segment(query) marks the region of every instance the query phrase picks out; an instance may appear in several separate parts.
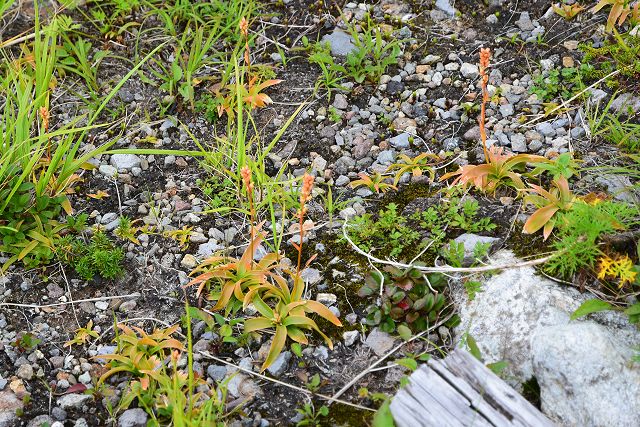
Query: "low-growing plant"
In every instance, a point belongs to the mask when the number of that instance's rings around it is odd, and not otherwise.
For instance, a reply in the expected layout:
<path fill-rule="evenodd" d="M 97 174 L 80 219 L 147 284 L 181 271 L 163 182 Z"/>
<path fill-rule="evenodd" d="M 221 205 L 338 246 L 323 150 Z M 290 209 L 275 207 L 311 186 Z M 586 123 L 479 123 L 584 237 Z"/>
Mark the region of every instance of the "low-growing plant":
<path fill-rule="evenodd" d="M 365 214 L 354 218 L 349 225 L 349 237 L 356 246 L 365 251 L 392 257 L 397 257 L 411 250 L 422 251 L 427 245 L 430 253 L 436 253 L 440 248 L 447 231 L 453 232 L 460 230 L 474 233 L 491 230 L 496 227 L 488 217 L 478 218 L 479 210 L 479 205 L 477 201 L 469 198 L 463 199 L 453 194 L 449 198 L 443 197 L 440 202 L 414 213 L 407 218 L 398 212 L 398 207 L 395 203 L 391 203 L 379 211 L 376 218 L 371 214 Z"/>
<path fill-rule="evenodd" d="M 277 254 L 273 253 L 266 255 L 259 262 L 254 262 L 255 253 L 265 236 L 258 226 L 254 232 L 255 234 L 247 246 L 241 258 L 236 258 L 225 256 L 211 256 L 195 269 L 193 273 L 200 273 L 188 285 L 198 285 L 197 294 L 199 296 L 212 280 L 218 281 L 220 289 L 211 291 L 208 297 L 216 302 L 213 310 L 225 309 L 229 313 L 238 311 L 245 299 L 247 290 L 252 287 L 267 282 L 269 278 L 274 276 L 274 271 L 279 264 L 279 258 Z"/>
<path fill-rule="evenodd" d="M 116 140 L 111 140 L 99 146 L 80 151 L 89 130 L 97 127 L 94 123 L 109 102 L 129 78 L 139 70 L 141 66 L 164 45 L 159 45 L 128 72 L 112 89 L 86 120 L 86 126 L 78 127 L 79 118 L 54 130 L 49 105 L 50 94 L 55 86 L 53 75 L 57 60 L 56 41 L 60 31 L 59 20 L 55 17 L 47 27 L 41 27 L 37 9 L 36 22 L 32 46 L 23 45 L 22 56 L 8 64 L 0 89 L 5 100 L 3 115 L 4 125 L 0 134 L 0 221 L 0 251 L 8 255 L 8 259 L 1 268 L 5 270 L 19 260 L 28 267 L 36 267 L 52 260 L 55 254 L 54 244 L 65 227 L 57 220 L 63 211 L 68 215 L 72 214 L 72 208 L 67 195 L 71 188 L 80 178 L 78 170 L 94 167 L 87 162 L 93 157 L 105 153 Z"/>
<path fill-rule="evenodd" d="M 606 79 L 605 84 L 610 88 L 616 90 L 625 82 L 636 81 L 640 71 L 640 65 L 637 60 L 640 50 L 640 40 L 628 34 L 622 34 L 614 33 L 613 37 L 606 38 L 601 45 L 597 47 L 587 44 L 580 44 L 579 47 L 584 53 L 582 64 L 579 68 L 579 73 L 582 80 L 587 83 L 601 79 Z M 617 73 L 615 77 L 609 75 L 613 73 Z"/>
<path fill-rule="evenodd" d="M 306 316 L 309 312 L 315 314 L 340 327 L 340 321 L 327 307 L 316 301 L 303 299 L 305 284 L 300 274 L 303 268 L 302 261 L 302 246 L 306 229 L 304 218 L 306 211 L 306 204 L 310 201 L 314 178 L 308 174 L 303 177 L 300 191 L 299 208 L 296 214 L 298 221 L 298 241 L 292 243 L 298 254 L 296 269 L 292 271 L 281 266 L 279 253 L 268 253 L 258 261 L 254 261 L 255 252 L 266 235 L 260 231 L 260 225 L 254 226 L 256 215 L 254 199 L 255 189 L 250 168 L 244 166 L 241 171 L 244 189 L 248 200 L 251 222 L 249 243 L 240 260 L 216 255 L 211 257 L 198 267 L 194 272 L 203 272 L 187 285 L 199 285 L 198 293 L 202 292 L 205 286 L 217 285 L 209 297 L 217 301 L 214 310 L 226 309 L 227 313 L 236 312 L 241 308 L 246 309 L 251 303 L 261 315 L 244 321 L 244 333 L 251 333 L 264 330 L 275 330 L 267 357 L 262 366 L 262 371 L 269 367 L 281 353 L 288 338 L 301 344 L 308 344 L 304 330 L 312 330 L 318 332 L 324 339 L 328 346 L 332 349 L 332 342 L 320 329 L 314 320 Z M 304 266 L 308 266 L 313 257 Z"/>
<path fill-rule="evenodd" d="M 586 9 L 578 3 L 570 4 L 559 3 L 552 6 L 554 12 L 558 15 L 562 17 L 566 20 L 571 20 L 581 12 Z"/>
<path fill-rule="evenodd" d="M 555 226 L 557 219 L 561 214 L 569 211 L 574 203 L 575 197 L 569 188 L 569 183 L 565 177 L 560 177 L 553 180 L 553 186 L 555 187 L 548 191 L 537 185 L 530 184 L 531 188 L 530 193 L 525 198 L 525 203 L 530 203 L 534 205 L 538 208 L 529 218 L 524 225 L 523 232 L 527 234 L 532 234 L 543 228 L 544 241 L 550 236 Z"/>
<path fill-rule="evenodd" d="M 498 148 L 494 145 L 487 150 L 487 156 L 486 163 L 478 165 L 469 165 L 461 166 L 458 171 L 447 173 L 440 178 L 441 182 L 452 177 L 457 177 L 452 183 L 452 185 L 460 184 L 465 187 L 471 184 L 481 191 L 494 194 L 500 186 L 509 186 L 521 190 L 526 188 L 520 174 L 524 171 L 527 163 L 538 163 L 549 162 L 545 157 L 536 155 L 504 153 L 504 147 Z"/>
<path fill-rule="evenodd" d="M 561 69 L 555 68 L 543 73 L 533 75 L 533 85 L 530 87 L 529 92 L 536 95 L 542 102 L 549 103 L 557 97 L 568 98 L 572 97 L 575 93 L 583 89 L 585 86 L 584 82 L 589 76 L 593 67 L 585 61 L 578 67 L 564 67 Z"/>
<path fill-rule="evenodd" d="M 360 297 L 380 296 L 381 300 L 379 304 L 373 304 L 367 307 L 366 312 L 365 323 L 372 326 L 379 326 L 381 330 L 392 333 L 401 325 L 409 328 L 411 332 L 418 333 L 427 329 L 438 317 L 446 302 L 443 291 L 446 286 L 446 278 L 439 273 L 426 274 L 414 268 L 404 270 L 394 267 L 386 266 L 383 273 L 376 271 L 370 273 L 365 280 L 365 285 L 357 292 Z"/>
<path fill-rule="evenodd" d="M 318 66 L 321 70 L 321 74 L 316 81 L 315 86 L 316 93 L 321 87 L 327 90 L 327 101 L 331 101 L 331 95 L 334 90 L 347 90 L 340 83 L 346 79 L 346 70 L 342 65 L 335 63 L 334 58 L 331 56 L 329 44 L 318 42 L 314 44 L 310 44 L 307 38 L 304 36 L 302 40 L 304 48 L 308 50 L 310 54 L 308 59 L 310 63 Z"/>
<path fill-rule="evenodd" d="M 380 78 L 389 66 L 397 64 L 397 60 L 400 53 L 400 43 L 397 39 L 387 42 L 384 41 L 381 29 L 376 25 L 369 15 L 367 15 L 364 27 L 362 33 L 358 33 L 354 28 L 350 30 L 356 49 L 348 54 L 346 58 L 345 70 L 357 83 L 361 83 L 367 80 L 375 84 L 379 82 Z"/>
<path fill-rule="evenodd" d="M 310 426 L 314 427 L 318 427 L 322 425 L 321 417 L 326 417 L 329 413 L 329 409 L 327 406 L 323 405 L 316 411 L 315 407 L 310 403 L 305 403 L 302 408 L 297 408 L 296 411 L 302 416 L 302 420 L 298 421 L 296 425 L 298 427 Z"/>
<path fill-rule="evenodd" d="M 415 246 L 420 241 L 420 233 L 408 225 L 408 220 L 398 212 L 398 206 L 391 202 L 386 208 L 379 211 L 376 220 L 373 215 L 368 213 L 354 218 L 350 224 L 349 236 L 356 246 L 365 251 L 370 252 L 382 253 L 391 257 L 396 257 L 404 252 L 408 248 Z"/>
<path fill-rule="evenodd" d="M 244 318 L 226 318 L 218 313 L 214 313 L 210 314 L 203 310 L 193 307 L 189 307 L 189 314 L 192 319 L 199 319 L 205 322 L 208 330 L 213 332 L 221 338 L 223 343 L 235 343 L 240 344 L 247 341 L 248 334 L 244 332 L 239 332 L 244 323 Z"/>
<path fill-rule="evenodd" d="M 239 65 L 235 50 L 230 61 L 223 72 L 221 81 L 211 86 L 211 92 L 215 97 L 210 100 L 210 105 L 205 106 L 205 111 L 211 111 L 215 105 L 219 118 L 226 114 L 232 121 L 238 108 L 245 108 L 250 111 L 256 108 L 264 107 L 272 102 L 271 98 L 263 91 L 270 87 L 278 84 L 282 81 L 273 78 L 273 72 L 268 68 L 252 65 L 250 59 L 249 22 L 243 17 L 239 23 L 239 29 L 244 41 L 244 66 Z"/>
<path fill-rule="evenodd" d="M 465 261 L 466 255 L 465 250 L 465 246 L 463 242 L 457 242 L 454 240 L 450 240 L 448 244 L 444 245 L 440 251 L 441 254 L 450 266 L 458 268 L 465 266 Z M 491 246 L 490 243 L 477 242 L 473 248 L 473 259 L 471 260 L 471 264 L 475 264 L 486 256 Z"/>
<path fill-rule="evenodd" d="M 321 376 L 317 373 L 316 373 L 305 381 L 305 387 L 310 391 L 314 393 L 318 392 L 322 384 Z"/>
<path fill-rule="evenodd" d="M 137 237 L 138 233 L 147 233 L 151 231 L 151 227 L 149 225 L 145 224 L 139 226 L 134 224 L 138 224 L 142 222 L 140 219 L 132 220 L 126 216 L 120 216 L 118 220 L 118 225 L 114 232 L 116 236 L 123 240 L 126 240 L 138 245 L 140 244 L 139 240 Z"/>
<path fill-rule="evenodd" d="M 117 346 L 114 353 L 94 357 L 108 361 L 103 372 L 95 388 L 104 392 L 110 391 L 105 386 L 109 378 L 115 375 L 129 377 L 117 407 L 117 411 L 126 409 L 135 401 L 149 416 L 148 426 L 172 425 L 186 427 L 208 426 L 223 427 L 227 417 L 241 409 L 242 404 L 230 410 L 227 405 L 227 380 L 217 385 L 212 386 L 203 378 L 194 371 L 194 352 L 191 334 L 191 318 L 188 305 L 185 323 L 187 331 L 186 340 L 177 338 L 180 334 L 178 325 L 156 330 L 148 334 L 141 328 L 117 324 L 115 342 Z M 186 357 L 186 364 L 181 363 Z"/>
<path fill-rule="evenodd" d="M 392 189 L 397 190 L 397 186 L 385 182 L 388 178 L 378 172 L 374 173 L 372 176 L 362 172 L 357 175 L 361 178 L 351 182 L 351 187 L 356 188 L 360 186 L 364 186 L 368 188 L 373 192 L 378 193 L 384 193 Z"/>
<path fill-rule="evenodd" d="M 120 332 L 116 334 L 114 341 L 117 346 L 115 353 L 95 356 L 95 358 L 107 361 L 107 370 L 99 379 L 98 384 L 104 383 L 110 377 L 116 374 L 128 373 L 136 378 L 129 385 L 131 391 L 123 396 L 124 407 L 128 407 L 135 398 L 138 386 L 143 391 L 151 391 L 158 387 L 158 379 L 164 374 L 161 369 L 166 358 L 170 356 L 173 350 L 184 351 L 185 347 L 182 342 L 174 337 L 179 325 L 164 329 L 155 329 L 152 333 L 148 334 L 141 328 L 120 323 L 116 325 Z"/>
<path fill-rule="evenodd" d="M 101 230 L 96 230 L 92 236 L 88 239 L 83 236 L 65 236 L 59 239 L 56 243 L 56 251 L 59 259 L 71 265 L 80 277 L 90 282 L 95 276 L 99 276 L 105 279 L 115 279 L 121 276 L 124 272 L 122 264 L 124 257 L 124 252 L 122 248 L 116 246 Z"/>
<path fill-rule="evenodd" d="M 91 42 L 81 37 L 73 40 L 71 36 L 73 30 L 77 30 L 80 25 L 71 23 L 71 19 L 63 15 L 59 19 L 69 20 L 63 25 L 65 26 L 60 33 L 63 41 L 61 46 L 57 49 L 57 67 L 61 70 L 75 74 L 83 79 L 87 85 L 90 94 L 95 98 L 94 94 L 100 91 L 97 78 L 97 73 L 100 63 L 108 56 L 108 51 L 104 50 L 95 50 Z"/>
<path fill-rule="evenodd" d="M 606 6 L 611 6 L 605 28 L 606 32 L 613 32 L 615 25 L 622 26 L 629 17 L 631 16 L 637 20 L 640 16 L 640 2 L 629 0 L 600 0 L 598 4 L 592 9 L 592 13 L 596 13 Z"/>
<path fill-rule="evenodd" d="M 74 339 L 67 341 L 64 345 L 64 347 L 70 347 L 74 345 L 83 345 L 88 343 L 92 339 L 99 339 L 99 333 L 93 329 L 93 320 L 88 320 L 86 327 L 81 327 L 75 331 Z"/>
<path fill-rule="evenodd" d="M 533 163 L 534 169 L 528 175 L 532 177 L 538 176 L 543 173 L 548 173 L 554 180 L 561 178 L 569 179 L 578 173 L 579 168 L 578 166 L 578 162 L 570 152 L 566 152 L 558 155 L 554 159 L 540 163 Z"/>
<path fill-rule="evenodd" d="M 153 73 L 163 81 L 160 88 L 165 90 L 171 95 L 180 95 L 184 101 L 190 105 L 192 112 L 195 108 L 195 87 L 206 77 L 199 74 L 202 69 L 216 59 L 217 55 L 211 53 L 215 44 L 224 33 L 219 27 L 207 28 L 200 26 L 193 29 L 187 28 L 180 39 L 174 54 L 174 59 L 167 68 L 157 61 L 157 65 L 164 71 Z"/>
<path fill-rule="evenodd" d="M 450 197 L 442 199 L 441 203 L 417 212 L 412 215 L 411 219 L 417 221 L 422 229 L 429 230 L 432 235 L 437 235 L 444 234 L 445 230 L 462 230 L 468 232 L 476 233 L 495 229 L 496 225 L 492 223 L 491 218 L 487 217 L 478 218 L 479 210 L 480 206 L 476 199 L 468 198 L 462 198 L 453 193 Z"/>
<path fill-rule="evenodd" d="M 583 200 L 574 202 L 570 210 L 562 214 L 555 223 L 558 230 L 558 240 L 554 242 L 553 246 L 557 254 L 545 265 L 545 269 L 552 274 L 557 274 L 563 277 L 571 277 L 579 270 L 583 268 L 593 269 L 597 260 L 603 253 L 599 246 L 601 236 L 624 230 L 635 221 L 638 215 L 638 210 L 627 203 L 597 199 L 589 202 Z"/>
<path fill-rule="evenodd" d="M 42 340 L 38 338 L 33 334 L 29 332 L 19 335 L 11 344 L 12 348 L 13 347 L 20 353 L 30 352 L 34 350 Z"/>
<path fill-rule="evenodd" d="M 336 63 L 330 52 L 329 44 L 319 42 L 312 44 L 305 36 L 302 40 L 303 46 L 309 53 L 309 62 L 320 67 L 322 73 L 315 85 L 316 92 L 321 86 L 327 90 L 327 97 L 329 101 L 333 90 L 346 90 L 340 83 L 348 77 L 352 78 L 357 83 L 362 83 L 366 81 L 377 84 L 388 67 L 396 64 L 400 53 L 400 44 L 398 40 L 385 41 L 381 30 L 367 14 L 361 34 L 352 26 L 349 31 L 354 42 L 356 48 L 347 54 L 344 63 Z"/>
<path fill-rule="evenodd" d="M 435 180 L 435 173 L 434 166 L 436 162 L 442 160 L 438 155 L 427 153 L 422 153 L 412 158 L 404 154 L 400 154 L 398 157 L 399 161 L 390 165 L 387 170 L 387 172 L 395 172 L 394 185 L 397 186 L 400 180 L 405 173 L 410 173 L 415 178 L 423 176 L 423 174 L 427 171 L 430 181 Z"/>
<path fill-rule="evenodd" d="M 606 279 L 618 281 L 618 287 L 621 288 L 626 284 L 635 282 L 638 272 L 634 264 L 628 255 L 617 254 L 612 257 L 606 254 L 599 258 L 597 269 L 597 277 L 602 280 Z"/>

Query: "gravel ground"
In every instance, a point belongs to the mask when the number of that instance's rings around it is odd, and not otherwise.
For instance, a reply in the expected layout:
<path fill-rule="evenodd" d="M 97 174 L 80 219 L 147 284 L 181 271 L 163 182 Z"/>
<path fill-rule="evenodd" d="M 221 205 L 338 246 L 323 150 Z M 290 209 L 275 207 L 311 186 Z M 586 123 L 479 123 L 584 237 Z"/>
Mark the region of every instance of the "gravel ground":
<path fill-rule="evenodd" d="M 308 248 L 319 256 L 305 272 L 311 296 L 324 301 L 342 320 L 345 328 L 326 327 L 337 344 L 332 352 L 316 338 L 299 357 L 286 350 L 267 371 L 269 376 L 301 387 L 316 373 L 323 379 L 319 392 L 330 396 L 399 342 L 394 336 L 360 325 L 367 303 L 355 295 L 369 267 L 337 238 L 341 235 L 339 222 L 403 199 L 402 208 L 422 192 L 439 188 L 420 177 L 402 176 L 400 197 L 377 195 L 366 188 L 351 189 L 350 183 L 361 173 L 383 172 L 402 154 L 412 157 L 421 153 L 451 154 L 448 168 L 483 161 L 476 107 L 480 100 L 478 48 L 490 47 L 493 53 L 487 113 L 488 144 L 503 147 L 508 151 L 552 156 L 572 150 L 586 167 L 619 162 L 619 150 L 591 136 L 585 104 L 573 102 L 571 110 L 546 118 L 544 101 L 531 92 L 537 77 L 580 62 L 582 55 L 577 42 L 600 46 L 606 37 L 601 28 L 604 17 L 585 14 L 568 23 L 550 11 L 549 2 L 500 0 L 457 2 L 441 0 L 419 4 L 385 0 L 375 5 L 348 3 L 341 5 L 345 20 L 362 20 L 368 10 L 376 21 L 394 25 L 393 37 L 401 41 L 402 53 L 396 66 L 390 66 L 377 85 L 346 83 L 347 90 L 331 97 L 311 97 L 319 70 L 299 55 L 284 64 L 272 41 L 294 39 L 306 32 L 308 38 L 328 40 L 337 59 L 355 47 L 334 9 L 323 7 L 319 13 L 299 14 L 309 4 L 287 0 L 264 27 L 256 55 L 275 66 L 277 77 L 286 82 L 268 92 L 275 103 L 255 113 L 266 140 L 276 133 L 300 102 L 311 99 L 267 159 L 266 169 L 276 171 L 286 162 L 290 173 L 301 177 L 306 171 L 316 176 L 316 186 L 332 185 L 334 193 L 347 202 L 337 213 L 338 224 L 327 224 L 328 215 L 317 197 L 310 207 L 310 217 L 320 226 L 308 234 Z M 88 213 L 90 225 L 99 224 L 110 234 L 117 228 L 121 214 L 155 228 L 155 233 L 140 233 L 137 243 L 120 241 L 125 252 L 125 274 L 121 279 L 84 281 L 62 263 L 29 272 L 16 265 L 0 278 L 0 302 L 33 306 L 4 305 L 0 311 L 0 426 L 25 425 L 78 426 L 93 425 L 144 426 L 148 420 L 145 411 L 131 408 L 112 419 L 106 409 L 106 396 L 82 394 L 76 384 L 92 387 L 103 367 L 93 356 L 113 352 L 112 333 L 114 318 L 149 328 L 177 323 L 184 312 L 184 286 L 193 267 L 222 248 L 240 254 L 250 232 L 243 217 L 205 214 L 210 201 L 198 183 L 209 175 L 195 157 L 119 154 L 92 159 L 95 169 L 85 173 L 72 202 L 77 212 Z M 156 101 L 167 94 L 135 77 L 122 88 L 113 102 L 122 113 L 126 129 L 115 148 L 139 147 L 149 137 L 157 141 L 156 148 L 194 149 L 191 132 L 203 143 L 213 142 L 213 127 L 204 117 L 177 108 L 162 117 Z M 230 398 L 245 402 L 244 415 L 232 425 L 252 426 L 291 425 L 301 419 L 295 411 L 306 399 L 296 392 L 197 355 L 193 370 L 211 382 L 229 379 Z M 194 327 L 194 348 L 209 352 L 245 369 L 257 371 L 267 351 L 267 336 L 243 346 L 225 344 L 201 322 Z M 358 388 L 393 394 L 407 370 L 396 365 L 367 375 L 342 398 L 374 409 L 378 404 L 358 395 Z M 508 197 L 499 200 L 477 197 L 483 211 L 500 225 L 495 234 L 504 248 L 523 244 L 512 241 L 510 229 L 520 210 Z M 365 411 L 347 410 L 333 406 L 327 425 L 366 425 L 369 415 Z M 579 188 L 598 189 L 616 194 L 627 183 L 611 176 L 584 177 L 575 185 Z M 82 109 L 76 96 L 60 88 L 55 115 L 62 122 L 70 120 Z M 62 345 L 91 320 L 101 338 L 85 346 L 68 348 Z M 107 86 L 128 71 L 124 62 L 110 58 L 99 68 L 99 80 Z M 429 341 L 446 349 L 454 344 L 447 328 L 438 328 L 428 335 Z M 186 249 L 162 233 L 192 226 L 191 237 Z M 431 343 L 414 341 L 393 357 L 434 351 Z M 24 350 L 11 344 L 28 332 L 41 341 L 36 347 Z M 640 110 L 640 97 L 621 88 L 622 97 L 636 112 Z M 111 44 L 114 54 L 131 55 L 131 41 Z M 591 102 L 608 99 L 612 92 L 598 86 L 590 95 Z M 110 138 L 108 132 L 95 132 L 92 143 L 96 145 Z M 105 190 L 110 196 L 97 200 L 85 195 Z M 530 237 L 526 245 L 540 245 L 541 237 Z M 112 386 L 120 391 L 125 384 L 112 380 Z M 285 20 L 291 27 L 286 34 L 280 24 Z M 282 229 L 296 231 L 290 223 L 282 223 Z M 192 304 L 205 304 L 190 295 Z M 613 106 L 624 113 L 621 101 Z"/>

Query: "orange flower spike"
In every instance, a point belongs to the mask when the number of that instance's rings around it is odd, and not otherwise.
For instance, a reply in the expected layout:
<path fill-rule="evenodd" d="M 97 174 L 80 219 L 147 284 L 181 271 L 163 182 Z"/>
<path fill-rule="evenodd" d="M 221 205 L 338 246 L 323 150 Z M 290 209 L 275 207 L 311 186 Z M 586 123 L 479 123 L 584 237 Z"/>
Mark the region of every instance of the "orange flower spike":
<path fill-rule="evenodd" d="M 240 21 L 239 26 L 241 33 L 245 38 L 248 37 L 248 25 L 249 27 L 248 20 L 244 17 L 242 17 Z"/>
<path fill-rule="evenodd" d="M 48 132 L 49 128 L 49 124 L 50 116 L 49 112 L 47 108 L 43 106 L 44 107 L 40 107 L 39 113 L 42 120 L 45 131 L 46 132 Z"/>
<path fill-rule="evenodd" d="M 249 193 L 252 193 L 254 187 L 252 181 L 250 168 L 247 166 L 243 166 L 241 169 L 241 176 L 245 187 Z"/>
<path fill-rule="evenodd" d="M 306 173 L 303 178 L 303 182 L 300 199 L 301 205 L 303 205 L 311 199 L 311 193 L 313 188 L 314 182 L 314 177 Z"/>
<path fill-rule="evenodd" d="M 491 55 L 490 48 L 481 48 L 480 53 L 480 62 L 479 73 L 481 77 L 482 89 L 482 95 L 481 112 L 479 120 L 480 133 L 485 157 L 485 161 L 488 161 L 488 154 L 486 144 L 485 116 L 486 112 L 486 104 L 489 100 L 487 87 L 488 81 L 488 75 L 486 71 L 489 66 Z"/>
<path fill-rule="evenodd" d="M 484 75 L 486 70 L 489 66 L 489 62 L 491 57 L 491 53 L 489 48 L 481 48 L 480 53 L 480 72 L 483 76 Z"/>
<path fill-rule="evenodd" d="M 297 268 L 296 277 L 299 277 L 301 271 L 302 251 L 302 245 L 304 238 L 304 216 L 306 212 L 306 203 L 310 200 L 314 183 L 314 177 L 308 174 L 304 174 L 302 182 L 302 185 L 300 193 L 300 208 L 297 213 L 299 221 L 299 243 L 296 247 L 298 251 Z"/>
<path fill-rule="evenodd" d="M 248 38 L 248 34 L 249 24 L 248 20 L 244 17 L 242 17 L 239 24 L 239 27 L 242 35 L 245 40 L 244 60 L 248 67 L 250 64 L 249 45 Z"/>

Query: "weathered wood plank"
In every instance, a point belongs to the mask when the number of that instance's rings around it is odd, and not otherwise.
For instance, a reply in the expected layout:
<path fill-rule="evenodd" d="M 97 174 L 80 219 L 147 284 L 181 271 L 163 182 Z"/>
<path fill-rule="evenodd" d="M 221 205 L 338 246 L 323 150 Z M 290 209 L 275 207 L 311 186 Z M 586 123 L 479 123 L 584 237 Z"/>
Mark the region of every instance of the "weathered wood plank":
<path fill-rule="evenodd" d="M 439 410 L 439 405 L 429 397 L 418 401 L 410 391 L 410 385 L 399 391 L 392 401 L 390 407 L 397 425 L 397 427 L 421 427 L 436 426 L 446 415 Z"/>
<path fill-rule="evenodd" d="M 439 360 L 432 359 L 427 364 L 454 388 L 468 400 L 473 408 L 480 413 L 495 426 L 500 426 L 509 425 L 512 421 L 513 417 L 509 414 L 506 415 L 494 408 L 483 399 L 483 397 L 461 378 L 448 371 L 446 366 Z"/>
<path fill-rule="evenodd" d="M 480 414 L 474 411 L 469 400 L 467 399 L 442 378 L 434 371 L 425 365 L 424 365 L 412 375 L 413 379 L 415 374 L 415 384 L 416 388 L 420 388 L 422 392 L 431 395 L 433 399 L 439 402 L 442 407 L 446 409 L 450 416 L 458 420 L 462 426 L 473 425 L 479 427 L 491 427 L 491 424 Z"/>
<path fill-rule="evenodd" d="M 442 361 L 449 371 L 462 379 L 475 389 L 490 405 L 508 416 L 512 416 L 511 425 L 522 426 L 550 427 L 555 425 L 523 397 L 469 353 L 458 348 Z"/>
<path fill-rule="evenodd" d="M 409 384 L 398 392 L 391 402 L 391 411 L 398 427 L 494 427 L 511 426 L 534 427 L 550 427 L 555 425 L 507 384 L 466 351 L 458 349 L 442 360 L 433 360 L 422 366 L 411 375 Z"/>

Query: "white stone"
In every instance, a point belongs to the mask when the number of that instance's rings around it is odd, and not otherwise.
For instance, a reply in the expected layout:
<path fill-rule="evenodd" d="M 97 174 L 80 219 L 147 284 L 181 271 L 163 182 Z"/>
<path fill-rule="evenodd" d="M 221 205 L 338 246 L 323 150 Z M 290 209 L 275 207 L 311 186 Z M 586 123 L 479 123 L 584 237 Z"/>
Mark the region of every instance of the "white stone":
<path fill-rule="evenodd" d="M 67 394 L 62 396 L 57 399 L 57 403 L 63 410 L 76 409 L 80 409 L 86 401 L 87 402 L 94 398 L 90 395 L 84 394 L 77 394 L 73 393 L 71 394 Z"/>
<path fill-rule="evenodd" d="M 478 77 L 479 75 L 479 69 L 477 65 L 469 63 L 463 63 L 461 67 L 460 68 L 460 72 L 463 77 L 470 79 L 474 79 Z"/>
<path fill-rule="evenodd" d="M 103 175 L 111 178 L 117 175 L 117 171 L 118 172 L 116 168 L 110 165 L 104 164 L 103 164 L 99 166 L 99 172 Z"/>
<path fill-rule="evenodd" d="M 374 328 L 368 336 L 365 341 L 365 345 L 369 347 L 378 356 L 382 356 L 389 352 L 393 348 L 395 344 L 395 340 L 392 336 L 387 333 L 382 331 L 378 328 Z"/>
<path fill-rule="evenodd" d="M 191 269 L 196 267 L 197 265 L 197 260 L 194 256 L 190 254 L 185 254 L 180 263 L 181 266 L 185 268 Z"/>
<path fill-rule="evenodd" d="M 124 169 L 130 169 L 135 167 L 139 167 L 141 163 L 141 159 L 137 155 L 131 154 L 113 154 L 110 159 L 110 162 L 112 166 L 119 170 Z"/>
<path fill-rule="evenodd" d="M 353 345 L 357 340 L 359 336 L 359 332 L 356 330 L 351 330 L 353 331 L 348 331 L 343 333 L 343 338 L 345 346 L 349 347 Z"/>

